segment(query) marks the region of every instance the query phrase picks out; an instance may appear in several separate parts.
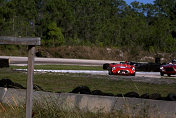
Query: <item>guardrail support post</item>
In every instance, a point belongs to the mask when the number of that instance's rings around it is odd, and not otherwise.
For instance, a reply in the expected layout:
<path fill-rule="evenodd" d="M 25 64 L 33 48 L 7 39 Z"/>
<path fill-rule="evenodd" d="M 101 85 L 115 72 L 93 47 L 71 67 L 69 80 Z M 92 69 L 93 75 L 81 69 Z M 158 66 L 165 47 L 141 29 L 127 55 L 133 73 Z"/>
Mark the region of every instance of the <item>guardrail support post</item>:
<path fill-rule="evenodd" d="M 29 45 L 28 48 L 28 72 L 27 77 L 28 75 L 27 80 L 27 84 L 26 99 L 26 118 L 32 118 L 32 108 L 33 104 L 32 100 L 33 92 L 33 83 L 34 67 L 34 62 L 35 50 L 35 46 L 33 46 Z"/>
<path fill-rule="evenodd" d="M 28 45 L 28 67 L 27 82 L 26 99 L 26 118 L 32 118 L 32 110 L 33 102 L 32 104 L 33 92 L 33 86 L 34 70 L 34 61 L 35 51 L 35 47 L 36 45 L 40 45 L 41 43 L 40 39 L 39 37 L 35 38 L 22 38 L 16 37 L 4 36 L 0 36 L 0 44 L 7 44 L 24 45 Z"/>

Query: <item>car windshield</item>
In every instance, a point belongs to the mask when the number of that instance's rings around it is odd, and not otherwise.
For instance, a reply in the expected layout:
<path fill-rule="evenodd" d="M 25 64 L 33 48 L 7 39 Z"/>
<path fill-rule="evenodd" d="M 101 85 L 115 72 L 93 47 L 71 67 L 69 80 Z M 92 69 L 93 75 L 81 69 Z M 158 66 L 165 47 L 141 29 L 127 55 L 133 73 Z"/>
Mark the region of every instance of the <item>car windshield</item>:
<path fill-rule="evenodd" d="M 116 67 L 121 68 L 126 68 L 126 66 L 117 65 Z"/>

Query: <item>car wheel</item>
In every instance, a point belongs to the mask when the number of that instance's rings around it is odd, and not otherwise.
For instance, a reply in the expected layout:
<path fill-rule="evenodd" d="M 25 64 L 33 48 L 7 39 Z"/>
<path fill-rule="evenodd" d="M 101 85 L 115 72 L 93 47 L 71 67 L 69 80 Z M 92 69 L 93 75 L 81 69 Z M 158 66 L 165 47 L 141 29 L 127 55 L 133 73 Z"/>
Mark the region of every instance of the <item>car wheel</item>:
<path fill-rule="evenodd" d="M 133 73 L 132 76 L 135 76 L 135 73 Z"/>
<path fill-rule="evenodd" d="M 109 63 L 105 63 L 104 65 L 103 63 L 103 69 L 106 70 L 108 69 L 109 65 Z"/>
<path fill-rule="evenodd" d="M 170 74 L 166 74 L 170 77 L 172 75 Z"/>
<path fill-rule="evenodd" d="M 113 73 L 110 69 L 109 71 L 109 75 L 113 75 Z"/>
<path fill-rule="evenodd" d="M 161 76 L 165 76 L 164 75 L 161 71 L 160 74 Z"/>
<path fill-rule="evenodd" d="M 111 75 L 113 75 L 112 68 L 109 68 L 108 70 L 108 74 Z"/>

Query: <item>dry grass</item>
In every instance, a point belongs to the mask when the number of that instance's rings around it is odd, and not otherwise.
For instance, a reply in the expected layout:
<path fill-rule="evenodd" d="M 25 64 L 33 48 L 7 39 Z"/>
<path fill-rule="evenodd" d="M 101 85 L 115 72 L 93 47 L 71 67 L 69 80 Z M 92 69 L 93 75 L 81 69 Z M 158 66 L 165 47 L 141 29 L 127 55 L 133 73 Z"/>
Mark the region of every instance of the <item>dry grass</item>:
<path fill-rule="evenodd" d="M 53 48 L 51 47 L 46 47 L 38 46 L 40 47 L 36 47 L 36 52 L 40 52 L 40 55 L 43 57 L 69 58 L 84 59 L 89 59 L 108 60 L 116 60 L 121 61 L 125 60 L 132 61 L 142 61 L 153 62 L 155 61 L 155 57 L 160 57 L 162 62 L 168 62 L 175 58 L 176 58 L 174 53 L 167 53 L 143 51 L 140 47 L 130 48 L 124 47 L 120 49 L 119 48 L 109 47 L 105 47 L 87 46 L 61 46 Z M 19 56 L 27 56 L 27 46 L 14 46 L 2 45 L 4 46 L 0 47 L 0 55 Z"/>
<path fill-rule="evenodd" d="M 37 51 L 41 51 L 42 56 L 45 57 L 53 57 L 68 58 L 85 59 L 89 59 L 108 60 L 116 60 L 120 61 L 124 60 L 133 61 L 140 61 L 155 62 L 155 58 L 160 56 L 162 64 L 164 62 L 168 62 L 175 58 L 176 58 L 174 53 L 170 54 L 172 53 L 150 52 L 141 50 L 141 48 L 140 47 L 136 47 L 132 49 L 130 48 L 124 47 L 120 49 L 119 48 L 109 47 L 105 47 L 87 46 L 59 46 L 61 47 L 51 48 L 38 47 L 37 50 Z M 143 58 L 146 57 L 148 58 Z"/>
<path fill-rule="evenodd" d="M 170 92 L 171 90 L 175 91 L 175 84 L 173 85 L 154 85 L 150 84 L 138 83 L 123 81 L 116 81 L 106 78 L 106 76 L 99 76 L 93 77 L 89 75 L 73 74 L 61 74 L 46 73 L 42 74 L 36 74 L 35 77 L 34 82 L 38 84 L 43 88 L 46 90 L 67 92 L 72 90 L 74 88 L 79 85 L 84 85 L 89 86 L 91 90 L 98 89 L 102 90 L 104 92 L 111 92 L 115 94 L 119 92 L 124 93 L 138 89 L 140 94 L 148 91 L 149 93 L 156 92 L 156 90 L 159 94 L 160 92 L 166 95 L 168 93 L 168 89 Z M 149 112 L 147 107 L 139 111 L 134 113 L 135 108 L 132 109 L 128 107 L 128 102 L 125 103 L 127 103 L 125 108 L 126 112 L 119 111 L 115 111 L 110 113 L 103 113 L 100 111 L 96 113 L 93 113 L 89 111 L 86 112 L 79 109 L 65 109 L 48 104 L 48 103 L 44 104 L 44 107 L 37 103 L 34 103 L 33 112 L 33 118 L 135 118 L 164 118 L 161 116 L 159 116 L 155 114 L 150 114 L 153 116 L 150 116 Z M 14 105 L 8 104 L 0 104 L 0 118 L 24 118 L 25 116 L 25 107 L 24 105 L 18 106 L 17 102 L 16 101 L 14 97 L 13 99 Z M 1 69 L 0 73 L 0 77 L 3 78 L 9 78 L 16 82 L 21 83 L 19 84 L 25 85 L 26 79 L 26 73 L 17 72 L 9 69 Z M 5 74 L 7 73 L 12 73 L 10 74 Z"/>
<path fill-rule="evenodd" d="M 124 81 L 122 76 L 122 80 L 118 80 L 118 81 L 111 78 L 119 78 L 118 76 L 98 75 L 81 74 L 57 73 L 36 73 L 34 76 L 34 84 L 41 86 L 44 90 L 48 91 L 59 92 L 70 92 L 75 88 L 78 86 L 87 86 L 89 87 L 91 91 L 96 90 L 100 90 L 106 93 L 112 93 L 115 95 L 121 93 L 125 94 L 125 93 L 129 92 L 134 91 L 140 94 L 140 95 L 146 93 L 152 94 L 153 93 L 158 93 L 165 97 L 170 93 L 176 93 L 176 84 L 151 84 L 139 82 L 135 82 L 130 79 L 124 77 Z M 6 78 L 10 79 L 14 82 L 18 83 L 25 87 L 26 87 L 26 83 L 27 73 L 19 72 L 8 68 L 6 69 L 0 69 L 0 79 Z M 11 74 L 6 74 L 9 73 Z"/>
<path fill-rule="evenodd" d="M 154 114 L 149 114 L 148 109 L 149 108 L 141 109 L 140 111 L 136 112 L 132 112 L 136 108 L 131 109 L 128 107 L 124 107 L 123 112 L 122 110 L 110 112 L 102 112 L 100 109 L 98 112 L 94 113 L 93 112 L 80 110 L 79 108 L 69 109 L 62 108 L 58 106 L 56 107 L 54 104 L 46 102 L 47 103 L 43 104 L 42 105 L 37 102 L 36 101 L 33 105 L 33 110 L 32 117 L 35 118 L 162 118 L 164 117 Z M 25 105 L 17 106 L 13 106 L 10 104 L 4 104 L 0 103 L 0 117 L 3 118 L 24 118 L 25 116 Z"/>

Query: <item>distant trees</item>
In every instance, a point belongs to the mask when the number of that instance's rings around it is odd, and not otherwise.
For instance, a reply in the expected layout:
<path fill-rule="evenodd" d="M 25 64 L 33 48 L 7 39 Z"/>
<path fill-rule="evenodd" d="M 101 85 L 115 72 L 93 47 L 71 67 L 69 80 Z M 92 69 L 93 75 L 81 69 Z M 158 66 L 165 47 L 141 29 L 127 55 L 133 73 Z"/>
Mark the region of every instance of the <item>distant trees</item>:
<path fill-rule="evenodd" d="M 43 44 L 47 46 L 74 45 L 94 45 L 103 47 L 104 46 L 109 46 L 121 48 L 126 47 L 129 49 L 138 47 L 143 50 L 152 51 L 160 51 L 171 52 L 176 51 L 176 0 L 155 0 L 153 4 L 144 4 L 137 2 L 133 2 L 129 5 L 126 4 L 124 0 L 0 0 L 0 35 L 23 36 L 35 36 L 42 37 Z"/>
<path fill-rule="evenodd" d="M 48 26 L 46 38 L 47 41 L 45 42 L 46 44 L 44 45 L 53 46 L 54 47 L 62 45 L 64 42 L 64 37 L 60 28 L 56 26 L 58 25 L 54 22 L 53 22 L 48 25 Z"/>

